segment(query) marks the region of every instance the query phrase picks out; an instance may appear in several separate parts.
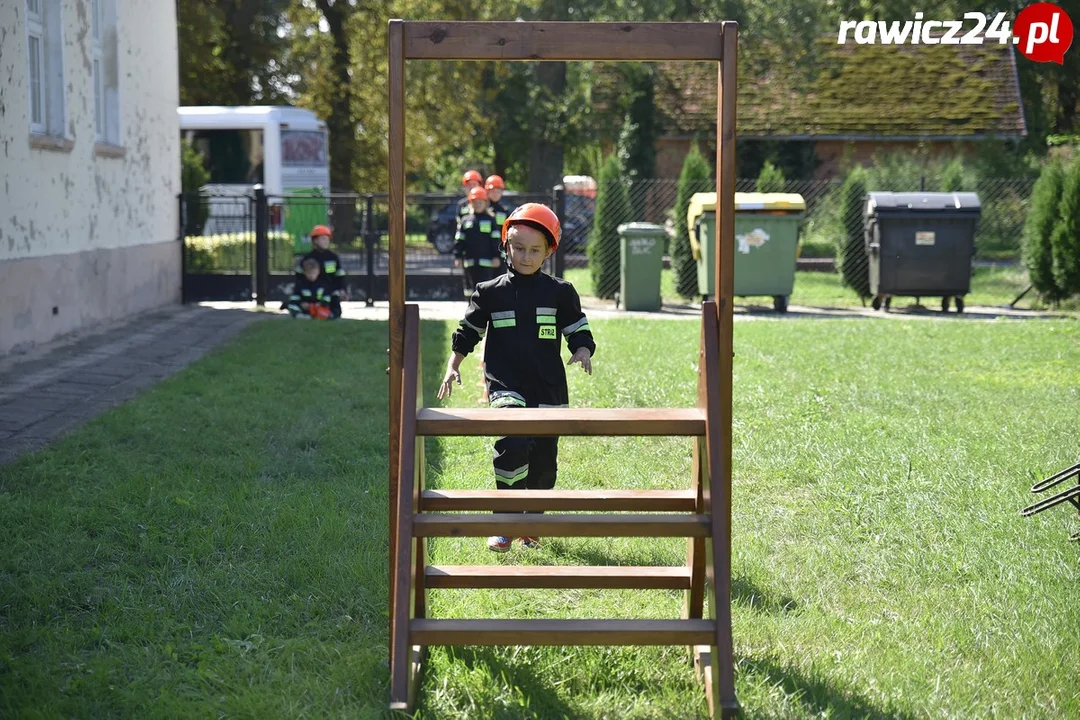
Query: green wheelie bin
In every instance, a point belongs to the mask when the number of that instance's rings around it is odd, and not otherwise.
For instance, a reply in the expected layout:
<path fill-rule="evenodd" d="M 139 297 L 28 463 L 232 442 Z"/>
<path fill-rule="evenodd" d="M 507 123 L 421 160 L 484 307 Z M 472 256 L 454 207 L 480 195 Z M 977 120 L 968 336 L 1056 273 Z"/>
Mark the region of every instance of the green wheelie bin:
<path fill-rule="evenodd" d="M 619 303 L 624 310 L 657 311 L 661 310 L 661 278 L 665 231 L 663 227 L 654 223 L 635 222 L 621 225 L 617 228 L 620 238 L 620 292 Z"/>
<path fill-rule="evenodd" d="M 775 311 L 785 312 L 794 286 L 799 227 L 806 210 L 805 200 L 798 194 L 774 193 L 737 193 L 735 197 L 735 239 L 734 292 L 735 296 L 772 296 Z M 707 297 L 715 294 L 715 248 L 716 192 L 694 194 L 689 202 L 687 218 L 691 245 L 698 269 L 698 283 L 700 295 Z"/>

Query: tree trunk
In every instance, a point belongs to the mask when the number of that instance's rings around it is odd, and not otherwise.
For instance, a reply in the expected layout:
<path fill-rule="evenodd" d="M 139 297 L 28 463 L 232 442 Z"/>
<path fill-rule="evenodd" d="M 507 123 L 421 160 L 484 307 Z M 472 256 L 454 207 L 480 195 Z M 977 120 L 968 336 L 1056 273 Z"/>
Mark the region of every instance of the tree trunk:
<path fill-rule="evenodd" d="M 347 4 L 341 1 L 316 0 L 316 4 L 328 24 L 333 46 L 331 74 L 335 83 L 333 96 L 330 105 L 330 115 L 326 119 L 329 137 L 330 165 L 330 182 L 332 190 L 338 192 L 352 192 L 352 172 L 356 151 L 355 127 L 352 118 L 352 79 L 350 75 L 351 61 L 346 23 L 350 11 Z"/>
<path fill-rule="evenodd" d="M 529 192 L 547 192 L 561 182 L 564 160 L 561 139 L 547 137 L 545 133 L 534 133 L 530 149 L 528 188 Z M 546 62 L 536 64 L 536 78 L 542 92 L 552 99 L 562 98 L 566 83 L 566 64 L 561 62 Z M 547 119 L 543 118 L 539 121 L 545 124 Z"/>

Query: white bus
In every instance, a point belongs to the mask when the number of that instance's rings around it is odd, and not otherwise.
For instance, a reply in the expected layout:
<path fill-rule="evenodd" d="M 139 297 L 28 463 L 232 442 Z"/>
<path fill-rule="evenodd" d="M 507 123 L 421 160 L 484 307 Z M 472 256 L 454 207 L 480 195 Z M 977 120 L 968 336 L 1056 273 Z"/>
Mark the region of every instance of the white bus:
<path fill-rule="evenodd" d="M 201 153 L 210 176 L 208 184 L 203 189 L 210 198 L 210 214 L 204 233 L 235 231 L 228 217 L 239 213 L 241 206 L 224 198 L 251 194 L 254 186 L 261 183 L 273 206 L 281 196 L 323 194 L 330 191 L 327 125 L 309 110 L 285 106 L 191 106 L 178 108 L 181 138 L 190 142 Z M 270 225 L 278 225 L 281 219 L 274 217 Z"/>

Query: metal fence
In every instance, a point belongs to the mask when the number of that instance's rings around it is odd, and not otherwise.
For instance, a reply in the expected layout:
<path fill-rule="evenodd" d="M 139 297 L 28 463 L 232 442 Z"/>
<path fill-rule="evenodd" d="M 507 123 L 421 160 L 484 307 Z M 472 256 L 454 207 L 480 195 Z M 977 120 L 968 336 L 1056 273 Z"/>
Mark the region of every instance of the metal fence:
<path fill-rule="evenodd" d="M 268 196 L 255 194 L 180 196 L 186 299 L 249 299 L 253 296 L 277 298 L 287 294 L 296 257 L 309 249 L 308 235 L 315 224 L 326 224 L 333 228 L 332 248 L 341 257 L 353 299 L 385 299 L 389 262 L 387 194 L 353 194 Z M 438 193 L 406 196 L 406 269 L 410 297 L 459 299 L 463 272 L 454 266 L 452 251 L 461 195 Z M 508 211 L 525 202 L 542 202 L 556 210 L 563 224 L 563 243 L 546 268 L 553 275 L 570 277 L 597 296 L 612 297 L 618 290 L 618 273 L 605 273 L 585 280 L 591 257 L 617 269 L 619 242 L 594 237 L 595 197 L 564 192 L 561 187 L 548 194 L 506 194 L 502 202 Z M 861 208 L 842 208 L 841 180 L 788 181 L 781 191 L 800 194 L 808 205 L 799 238 L 802 258 L 836 258 L 852 233 L 861 235 L 863 223 Z M 976 258 L 994 260 L 1017 258 L 1034 179 L 981 179 L 974 188 L 983 206 L 976 236 Z M 627 205 L 619 206 L 613 225 L 641 221 L 664 225 L 668 238 L 667 256 L 675 233 L 676 180 L 653 179 L 627 184 Z M 936 180 L 926 179 L 905 185 L 897 183 L 887 189 L 898 192 L 944 190 Z M 737 179 L 736 192 L 755 192 L 756 180 Z M 866 257 L 856 253 L 851 259 L 853 272 L 865 272 Z M 265 266 L 263 293 L 259 294 L 260 256 Z M 695 192 L 712 191 L 712 180 L 700 182 Z M 267 250 L 260 254 L 260 237 Z"/>

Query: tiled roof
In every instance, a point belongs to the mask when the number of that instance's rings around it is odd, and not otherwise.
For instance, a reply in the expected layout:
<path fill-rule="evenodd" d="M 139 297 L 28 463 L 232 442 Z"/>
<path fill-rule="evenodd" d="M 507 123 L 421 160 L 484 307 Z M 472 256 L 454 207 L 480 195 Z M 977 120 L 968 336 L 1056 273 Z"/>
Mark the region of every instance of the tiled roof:
<path fill-rule="evenodd" d="M 770 57 L 768 51 L 740 51 L 737 131 L 743 138 L 895 138 L 1019 137 L 1026 134 L 1012 45 L 907 45 L 901 46 L 837 44 L 834 37 L 821 40 L 813 52 L 798 60 Z M 656 96 L 659 108 L 668 118 L 668 134 L 714 133 L 716 109 L 716 65 L 711 63 L 663 63 L 660 69 Z"/>

